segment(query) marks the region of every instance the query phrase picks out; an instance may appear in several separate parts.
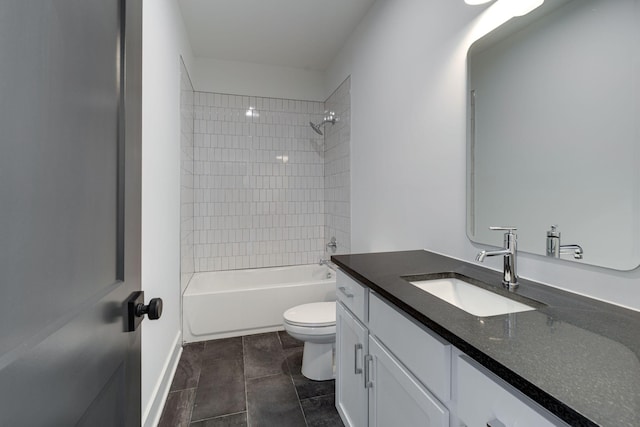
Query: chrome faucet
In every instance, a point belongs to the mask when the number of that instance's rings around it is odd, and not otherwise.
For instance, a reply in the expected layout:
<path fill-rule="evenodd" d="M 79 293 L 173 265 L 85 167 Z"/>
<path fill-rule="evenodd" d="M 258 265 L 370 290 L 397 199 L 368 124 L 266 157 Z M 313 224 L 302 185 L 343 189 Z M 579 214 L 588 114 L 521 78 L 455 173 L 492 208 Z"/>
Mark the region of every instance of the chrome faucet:
<path fill-rule="evenodd" d="M 583 250 L 581 246 L 573 244 L 571 245 L 560 245 L 560 239 L 561 233 L 557 229 L 558 225 L 551 225 L 551 229 L 547 231 L 546 250 L 546 255 L 552 257 L 559 258 L 565 254 L 572 254 L 575 259 L 583 259 Z"/>
<path fill-rule="evenodd" d="M 333 273 L 336 272 L 336 266 L 328 259 L 326 259 L 320 258 L 319 263 L 320 266 L 325 265 L 328 267 L 326 274 L 326 279 L 330 279 L 333 277 Z"/>
<path fill-rule="evenodd" d="M 492 251 L 482 251 L 477 254 L 476 261 L 483 262 L 486 256 L 496 256 L 500 255 L 504 256 L 503 261 L 503 277 L 502 284 L 510 289 L 515 289 L 518 285 L 518 280 L 516 264 L 517 252 L 517 235 L 513 232 L 518 229 L 514 227 L 488 227 L 492 230 L 503 230 L 507 232 L 504 235 L 504 249 Z"/>
<path fill-rule="evenodd" d="M 572 254 L 575 260 L 576 259 L 583 259 L 583 252 L 584 254 L 582 247 L 578 245 L 560 245 L 560 255 L 567 254 Z"/>

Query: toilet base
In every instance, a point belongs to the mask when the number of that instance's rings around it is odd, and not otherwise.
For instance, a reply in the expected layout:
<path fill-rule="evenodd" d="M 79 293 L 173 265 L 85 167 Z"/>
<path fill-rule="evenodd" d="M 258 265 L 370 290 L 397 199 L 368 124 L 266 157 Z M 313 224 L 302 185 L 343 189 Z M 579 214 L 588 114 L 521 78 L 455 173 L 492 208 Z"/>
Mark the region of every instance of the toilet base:
<path fill-rule="evenodd" d="M 318 381 L 330 380 L 334 378 L 334 342 L 320 344 L 306 341 L 304 345 L 303 356 L 303 360 L 301 372 L 307 378 Z"/>

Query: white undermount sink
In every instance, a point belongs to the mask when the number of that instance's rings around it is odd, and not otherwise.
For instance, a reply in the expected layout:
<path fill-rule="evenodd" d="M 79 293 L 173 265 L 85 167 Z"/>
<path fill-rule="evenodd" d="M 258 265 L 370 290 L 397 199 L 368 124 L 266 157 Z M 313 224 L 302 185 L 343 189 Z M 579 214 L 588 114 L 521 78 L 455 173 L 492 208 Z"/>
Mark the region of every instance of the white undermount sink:
<path fill-rule="evenodd" d="M 483 317 L 514 313 L 535 310 L 535 308 L 502 296 L 466 282 L 455 278 L 445 278 L 443 279 L 425 280 L 409 282 L 413 285 L 471 314 L 479 317 Z"/>

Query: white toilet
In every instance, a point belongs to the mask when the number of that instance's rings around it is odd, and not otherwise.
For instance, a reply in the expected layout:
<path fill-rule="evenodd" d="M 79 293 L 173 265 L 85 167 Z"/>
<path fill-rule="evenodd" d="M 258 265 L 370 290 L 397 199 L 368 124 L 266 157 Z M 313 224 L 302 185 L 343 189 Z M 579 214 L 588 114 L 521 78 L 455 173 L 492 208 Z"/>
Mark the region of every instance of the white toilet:
<path fill-rule="evenodd" d="M 334 379 L 333 361 L 334 355 L 334 346 L 336 338 L 336 306 L 335 302 L 319 302 L 300 305 L 289 309 L 283 314 L 285 331 L 297 340 L 304 341 L 304 349 L 302 365 L 302 374 L 309 379 L 320 381 Z"/>

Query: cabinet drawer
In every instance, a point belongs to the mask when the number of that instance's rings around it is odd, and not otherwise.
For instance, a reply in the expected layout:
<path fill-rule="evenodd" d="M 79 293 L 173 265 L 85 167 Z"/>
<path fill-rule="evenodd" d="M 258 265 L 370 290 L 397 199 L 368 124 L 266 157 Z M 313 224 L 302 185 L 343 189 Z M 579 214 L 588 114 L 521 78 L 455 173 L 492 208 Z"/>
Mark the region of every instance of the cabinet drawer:
<path fill-rule="evenodd" d="M 349 309 L 360 321 L 366 324 L 368 320 L 367 315 L 367 297 L 368 289 L 361 285 L 345 273 L 340 270 L 337 271 L 336 288 L 337 299 L 343 303 L 345 307 Z"/>
<path fill-rule="evenodd" d="M 484 368 L 479 365 L 467 356 L 462 355 L 455 358 L 456 367 L 455 392 L 459 419 L 466 427 L 486 427 L 490 421 L 497 420 L 502 424 L 495 423 L 492 425 L 497 425 L 525 427 L 539 427 L 568 426 L 564 422 Z"/>
<path fill-rule="evenodd" d="M 371 334 L 376 336 L 411 372 L 418 379 L 437 397 L 444 402 L 448 402 L 450 398 L 451 345 L 431 332 L 418 325 L 371 292 L 369 304 L 370 316 L 369 328 Z"/>

